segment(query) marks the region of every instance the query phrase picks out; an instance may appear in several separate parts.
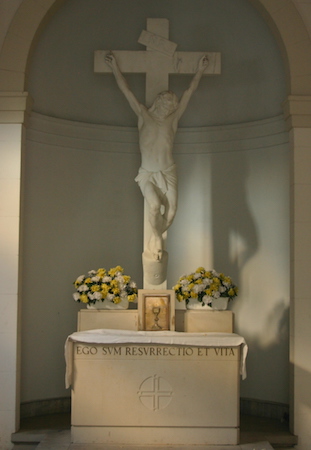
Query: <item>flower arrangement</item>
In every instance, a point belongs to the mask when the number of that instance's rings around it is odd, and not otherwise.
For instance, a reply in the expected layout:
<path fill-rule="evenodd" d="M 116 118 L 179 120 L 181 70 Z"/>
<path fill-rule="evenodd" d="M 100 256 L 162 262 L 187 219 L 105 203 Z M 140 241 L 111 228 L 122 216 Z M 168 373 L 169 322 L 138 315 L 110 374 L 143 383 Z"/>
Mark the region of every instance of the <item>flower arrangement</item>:
<path fill-rule="evenodd" d="M 233 284 L 232 280 L 229 276 L 225 276 L 223 273 L 219 273 L 214 270 L 206 271 L 203 267 L 199 267 L 196 271 L 188 275 L 181 276 L 177 284 L 173 288 L 175 292 L 177 300 L 181 301 L 185 300 L 187 305 L 191 298 L 197 299 L 197 301 L 202 303 L 202 306 L 211 304 L 213 300 L 222 297 L 228 297 L 230 301 L 238 294 L 238 288 Z"/>
<path fill-rule="evenodd" d="M 124 270 L 121 266 L 117 266 L 107 271 L 103 268 L 99 268 L 97 271 L 93 270 L 89 271 L 87 276 L 82 275 L 77 278 L 73 284 L 75 285 L 77 291 L 72 295 L 75 301 L 87 304 L 94 304 L 98 301 L 102 301 L 107 300 L 116 304 L 121 302 L 122 298 L 127 297 L 129 302 L 134 302 L 137 297 L 137 290 L 136 283 L 131 280 L 131 276 L 123 275 Z"/>

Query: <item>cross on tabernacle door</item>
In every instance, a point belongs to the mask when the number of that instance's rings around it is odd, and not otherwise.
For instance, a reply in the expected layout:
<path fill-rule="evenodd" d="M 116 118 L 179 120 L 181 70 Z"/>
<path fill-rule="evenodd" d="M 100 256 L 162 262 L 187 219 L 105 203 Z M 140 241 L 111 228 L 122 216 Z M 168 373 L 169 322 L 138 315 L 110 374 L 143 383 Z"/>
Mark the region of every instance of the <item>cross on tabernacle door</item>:
<path fill-rule="evenodd" d="M 138 42 L 146 46 L 148 50 L 140 51 L 113 51 L 120 69 L 122 73 L 146 73 L 145 103 L 148 109 L 152 104 L 157 95 L 161 92 L 169 90 L 169 74 L 185 74 L 194 75 L 198 67 L 198 63 L 202 56 L 207 55 L 209 63 L 203 75 L 220 74 L 220 53 L 202 52 L 175 52 L 177 45 L 169 40 L 169 21 L 166 19 L 147 19 L 147 30 L 142 32 Z M 105 61 L 105 56 L 111 51 L 103 50 L 95 50 L 94 67 L 95 73 L 111 73 L 111 69 Z M 148 205 L 145 199 L 144 212 L 144 253 L 146 251 L 152 232 L 148 217 Z M 166 278 L 164 281 L 151 283 L 144 274 L 144 289 L 166 289 L 167 285 Z M 159 272 L 154 274 L 154 280 L 159 279 L 163 276 L 157 274 L 163 272 L 165 265 L 163 261 L 163 267 L 159 264 Z M 163 235 L 164 251 L 166 248 L 166 239 L 167 231 Z"/>

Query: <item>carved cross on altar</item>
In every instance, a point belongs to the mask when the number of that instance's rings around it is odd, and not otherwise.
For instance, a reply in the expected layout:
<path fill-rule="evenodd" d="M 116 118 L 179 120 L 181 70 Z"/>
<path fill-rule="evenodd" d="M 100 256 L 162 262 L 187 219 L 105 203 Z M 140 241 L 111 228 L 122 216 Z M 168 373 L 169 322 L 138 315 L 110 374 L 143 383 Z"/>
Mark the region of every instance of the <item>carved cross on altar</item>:
<path fill-rule="evenodd" d="M 169 40 L 169 21 L 166 19 L 147 19 L 147 29 L 142 32 L 138 41 L 148 48 L 142 51 L 113 51 L 118 63 L 120 69 L 122 73 L 146 73 L 146 80 L 145 103 L 147 107 L 150 107 L 157 95 L 161 92 L 169 90 L 169 74 L 184 74 L 195 75 L 198 66 L 198 62 L 202 56 L 207 55 L 209 63 L 203 75 L 220 74 L 220 53 L 202 52 L 175 52 L 177 44 Z M 152 264 L 152 281 L 150 281 L 150 277 L 146 275 L 144 266 L 144 289 L 166 289 L 166 273 L 167 255 L 162 261 Z M 95 51 L 94 66 L 95 73 L 107 73 L 112 72 L 110 68 L 105 62 L 105 55 L 111 51 L 103 50 Z M 148 219 L 148 205 L 145 199 L 144 212 L 144 254 L 151 235 L 151 228 Z M 164 233 L 164 244 L 166 240 L 166 233 Z M 162 275 L 165 274 L 164 280 Z"/>

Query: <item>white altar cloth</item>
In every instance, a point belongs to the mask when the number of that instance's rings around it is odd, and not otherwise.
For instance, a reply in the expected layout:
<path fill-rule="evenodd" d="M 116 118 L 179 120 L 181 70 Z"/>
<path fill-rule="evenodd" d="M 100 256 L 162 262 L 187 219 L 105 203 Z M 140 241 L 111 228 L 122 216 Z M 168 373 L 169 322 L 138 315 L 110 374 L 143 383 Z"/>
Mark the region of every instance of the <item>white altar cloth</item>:
<path fill-rule="evenodd" d="M 153 344 L 182 346 L 207 347 L 237 347 L 241 346 L 241 359 L 240 372 L 242 379 L 246 379 L 246 359 L 248 348 L 244 338 L 234 333 L 190 333 L 167 331 L 135 331 L 105 329 L 91 330 L 80 332 L 76 332 L 68 336 L 65 346 L 66 373 L 65 378 L 66 388 L 70 387 L 72 383 L 73 367 L 73 342 L 100 344 Z"/>

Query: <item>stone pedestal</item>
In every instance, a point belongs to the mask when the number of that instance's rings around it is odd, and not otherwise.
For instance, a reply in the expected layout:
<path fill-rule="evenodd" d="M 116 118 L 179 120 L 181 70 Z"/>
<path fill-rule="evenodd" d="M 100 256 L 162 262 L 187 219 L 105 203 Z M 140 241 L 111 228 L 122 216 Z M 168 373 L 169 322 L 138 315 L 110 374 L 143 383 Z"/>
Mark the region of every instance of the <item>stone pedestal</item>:
<path fill-rule="evenodd" d="M 234 314 L 230 311 L 205 311 L 175 310 L 175 330 L 182 332 L 220 332 L 233 333 L 234 329 Z M 79 311 L 78 316 L 78 325 L 77 330 L 80 331 L 100 329 L 113 329 L 138 331 L 138 310 L 88 310 L 84 309 Z"/>
<path fill-rule="evenodd" d="M 83 343 L 73 342 L 72 422 L 72 442 L 77 443 L 89 443 L 141 445 L 231 445 L 239 443 L 239 394 L 240 346 L 218 347 L 200 346 L 157 345 L 144 343 L 107 345 L 89 342 Z"/>
<path fill-rule="evenodd" d="M 208 310 L 204 311 L 196 310 L 187 310 L 184 315 L 184 332 L 214 332 L 233 333 L 234 329 L 234 315 L 232 311 L 224 311 Z"/>
<path fill-rule="evenodd" d="M 100 329 L 110 329 L 127 330 L 138 331 L 138 310 L 89 310 L 83 309 L 78 312 L 78 323 L 77 330 L 80 331 Z"/>

